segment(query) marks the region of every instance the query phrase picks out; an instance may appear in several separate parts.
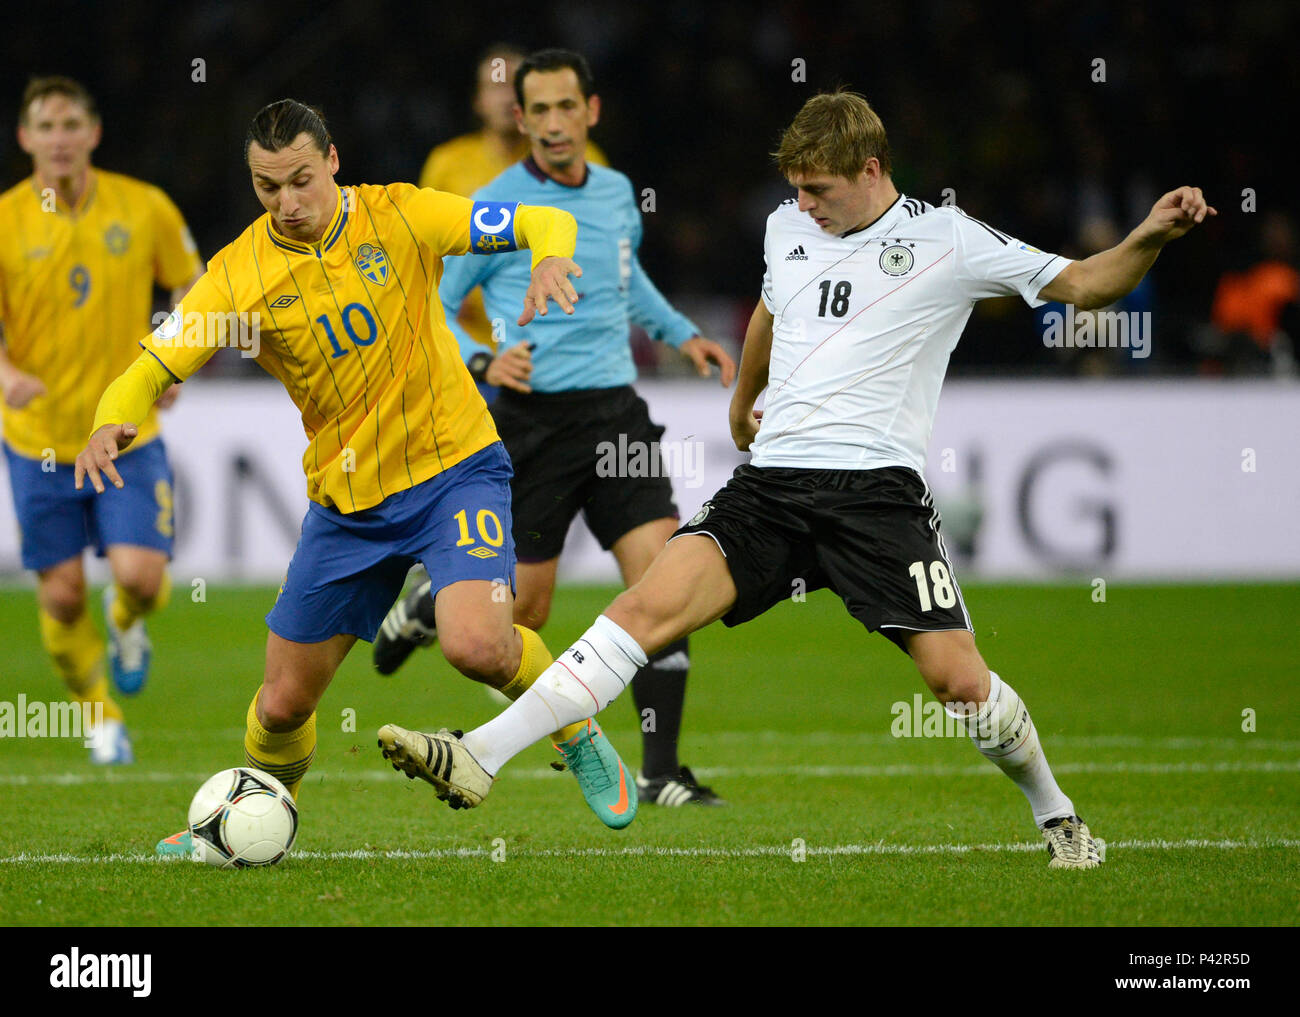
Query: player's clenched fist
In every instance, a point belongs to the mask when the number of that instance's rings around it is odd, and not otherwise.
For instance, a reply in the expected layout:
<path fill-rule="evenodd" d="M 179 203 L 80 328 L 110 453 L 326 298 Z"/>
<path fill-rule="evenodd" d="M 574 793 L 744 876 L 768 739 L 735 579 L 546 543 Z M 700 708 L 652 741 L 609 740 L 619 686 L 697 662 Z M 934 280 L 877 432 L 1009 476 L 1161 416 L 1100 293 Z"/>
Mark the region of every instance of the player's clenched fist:
<path fill-rule="evenodd" d="M 86 448 L 76 457 L 74 480 L 76 490 L 82 489 L 84 478 L 89 477 L 92 486 L 96 493 L 103 493 L 105 489 L 100 471 L 118 488 L 122 488 L 124 484 L 113 462 L 121 451 L 130 445 L 139 432 L 137 426 L 130 423 L 105 425 L 94 432 L 90 438 Z"/>
<path fill-rule="evenodd" d="M 530 284 L 524 298 L 524 310 L 517 322 L 521 326 L 527 325 L 536 314 L 546 316 L 548 299 L 552 299 L 568 314 L 572 314 L 579 297 L 568 276 L 582 277 L 582 269 L 571 259 L 558 256 L 552 256 L 543 259 L 532 271 Z"/>
<path fill-rule="evenodd" d="M 1216 216 L 1218 211 L 1207 203 L 1199 187 L 1183 186 L 1162 196 L 1156 203 L 1143 225 L 1144 229 L 1150 239 L 1159 243 L 1164 243 L 1182 236 L 1208 216 Z"/>

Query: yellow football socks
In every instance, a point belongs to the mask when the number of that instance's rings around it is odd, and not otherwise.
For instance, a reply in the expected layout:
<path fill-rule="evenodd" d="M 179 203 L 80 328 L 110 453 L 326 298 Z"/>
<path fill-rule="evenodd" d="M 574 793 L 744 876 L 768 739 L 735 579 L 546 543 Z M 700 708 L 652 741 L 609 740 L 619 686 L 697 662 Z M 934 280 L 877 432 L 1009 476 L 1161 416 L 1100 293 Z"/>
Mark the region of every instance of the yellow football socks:
<path fill-rule="evenodd" d="M 144 600 L 136 597 L 120 584 L 115 582 L 115 596 L 111 608 L 113 621 L 120 631 L 124 631 L 145 615 L 164 608 L 169 601 L 171 589 L 171 581 L 168 573 L 164 571 L 157 594 L 150 600 Z"/>
<path fill-rule="evenodd" d="M 123 717 L 121 709 L 110 695 L 103 667 L 105 646 L 101 637 L 85 611 L 71 624 L 60 622 L 42 608 L 38 610 L 42 641 L 73 700 L 80 703 L 102 703 L 103 718 L 121 721 Z"/>
<path fill-rule="evenodd" d="M 521 635 L 523 642 L 521 661 L 518 671 L 512 680 L 498 690 L 512 701 L 517 700 L 553 662 L 553 658 L 539 634 L 528 628 L 515 623 L 514 627 Z M 568 740 L 586 727 L 586 720 L 571 725 L 551 735 L 552 740 L 557 743 Z"/>
<path fill-rule="evenodd" d="M 314 712 L 299 728 L 288 732 L 269 732 L 259 722 L 256 710 L 261 688 L 250 703 L 246 719 L 245 758 L 249 765 L 272 775 L 283 783 L 296 800 L 300 786 L 313 759 L 317 741 L 316 732 L 316 716 Z"/>

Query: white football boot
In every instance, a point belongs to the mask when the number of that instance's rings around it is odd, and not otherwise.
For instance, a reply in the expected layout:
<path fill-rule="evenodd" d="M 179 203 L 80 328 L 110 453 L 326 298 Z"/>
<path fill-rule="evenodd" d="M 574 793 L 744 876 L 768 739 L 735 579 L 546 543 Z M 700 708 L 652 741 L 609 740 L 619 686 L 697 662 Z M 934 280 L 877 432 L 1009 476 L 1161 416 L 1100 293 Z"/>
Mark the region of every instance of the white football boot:
<path fill-rule="evenodd" d="M 105 719 L 91 730 L 89 737 L 90 745 L 91 761 L 98 765 L 122 765 L 134 763 L 132 744 L 125 726 L 121 721 L 113 719 Z"/>
<path fill-rule="evenodd" d="M 1105 859 L 1105 842 L 1092 836 L 1087 825 L 1077 815 L 1050 820 L 1041 829 L 1050 856 L 1049 869 L 1089 869 L 1098 867 Z"/>
<path fill-rule="evenodd" d="M 378 743 L 384 757 L 390 761 L 394 769 L 406 773 L 409 778 L 419 777 L 435 787 L 439 799 L 447 802 L 453 809 L 472 808 L 480 804 L 490 791 L 493 779 L 476 760 L 460 740 L 464 732 L 442 729 L 432 734 L 410 731 L 395 725 L 386 725 L 378 731 Z"/>

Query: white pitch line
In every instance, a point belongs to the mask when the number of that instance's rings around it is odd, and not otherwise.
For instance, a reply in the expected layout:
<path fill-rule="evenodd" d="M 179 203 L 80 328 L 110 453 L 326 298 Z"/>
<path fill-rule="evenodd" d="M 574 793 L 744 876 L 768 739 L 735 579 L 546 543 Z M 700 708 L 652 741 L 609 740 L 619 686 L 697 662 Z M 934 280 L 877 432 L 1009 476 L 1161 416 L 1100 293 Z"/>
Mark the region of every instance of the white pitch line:
<path fill-rule="evenodd" d="M 637 857 L 664 858 L 715 858 L 734 859 L 793 856 L 791 845 L 781 845 L 732 848 L 634 846 L 619 848 L 517 849 L 506 846 L 506 858 L 614 858 Z M 1041 841 L 973 844 L 889 844 L 884 842 L 820 846 L 808 844 L 803 850 L 807 856 L 896 856 L 963 855 L 974 853 L 1032 853 L 1046 850 Z M 1292 849 L 1300 847 L 1300 839 L 1267 838 L 1262 840 L 1204 839 L 1139 839 L 1107 843 L 1107 853 L 1117 850 L 1147 851 Z M 294 851 L 292 859 L 313 861 L 478 859 L 491 857 L 496 849 L 475 847 L 413 850 Z M 0 864 L 24 865 L 45 864 L 70 865 L 171 863 L 175 858 L 161 859 L 151 854 L 119 853 L 93 856 L 24 853 L 0 858 Z"/>
<path fill-rule="evenodd" d="M 1084 749 L 1141 748 L 1156 750 L 1218 749 L 1240 752 L 1300 751 L 1300 739 L 1269 739 L 1250 734 L 1238 737 L 1220 736 L 1191 736 L 1157 737 L 1138 735 L 1076 735 L 1048 733 L 1046 739 L 1047 747 L 1066 746 Z M 747 745 L 768 744 L 788 746 L 792 743 L 823 746 L 861 745 L 881 746 L 923 740 L 919 738 L 900 738 L 882 731 L 815 731 L 793 734 L 789 731 L 766 729 L 762 730 L 720 730 L 689 733 L 687 737 L 692 745 Z M 151 730 L 137 740 L 137 746 L 151 742 L 183 742 L 189 745 L 227 743 L 241 744 L 244 733 L 243 727 L 229 727 L 196 735 L 191 731 L 159 729 Z M 609 728 L 610 735 L 634 739 L 635 731 Z M 0 748 L 20 740 L 12 736 L 0 737 Z M 960 740 L 965 736 L 953 735 Z"/>
<path fill-rule="evenodd" d="M 1200 748 L 1220 748 L 1238 751 L 1277 750 L 1300 751 L 1300 739 L 1272 739 L 1243 734 L 1239 737 L 1215 736 L 1191 736 L 1157 737 L 1138 735 L 1077 735 L 1046 733 L 1039 731 L 1048 747 L 1063 745 L 1088 749 L 1128 747 L 1177 750 Z M 746 744 L 771 743 L 788 746 L 793 740 L 803 744 L 831 745 L 850 744 L 888 745 L 920 739 L 897 737 L 891 733 L 863 731 L 813 731 L 793 735 L 790 731 L 770 730 L 726 730 L 692 732 L 687 737 L 691 743 Z M 627 734 L 615 728 L 609 728 L 611 735 Z"/>
<path fill-rule="evenodd" d="M 784 775 L 804 777 L 864 777 L 959 776 L 992 776 L 1001 773 L 990 763 L 975 763 L 963 765 L 933 764 L 914 764 L 797 766 L 701 767 L 699 772 L 702 777 L 718 778 L 743 777 L 778 777 Z M 1223 761 L 1210 763 L 1191 761 L 1170 763 L 1116 762 L 1086 762 L 1053 764 L 1052 771 L 1059 774 L 1108 773 L 1157 774 L 1248 772 L 1300 772 L 1300 760 L 1281 761 Z"/>
<path fill-rule="evenodd" d="M 1279 750 L 1300 752 L 1300 739 L 1272 739 L 1244 733 L 1240 736 L 1188 736 L 1156 737 L 1140 735 L 1075 735 L 1050 733 L 1045 735 L 1048 746 L 1070 746 L 1084 749 L 1139 748 L 1179 750 L 1204 748 L 1246 752 Z M 890 745 L 918 739 L 897 737 L 887 731 L 811 731 L 793 735 L 790 731 L 765 729 L 761 730 L 720 730 L 692 732 L 687 736 L 692 745 L 773 744 L 787 746 L 793 741 L 808 745 Z M 153 741 L 213 744 L 220 742 L 242 743 L 244 727 L 232 727 L 207 731 L 200 736 L 183 729 L 152 729 L 140 738 L 137 745 Z M 635 737 L 635 731 L 609 727 L 610 736 Z M 429 719 L 426 730 L 440 726 Z M 18 741 L 11 736 L 0 741 Z"/>
<path fill-rule="evenodd" d="M 936 764 L 830 765 L 772 765 L 700 767 L 697 772 L 701 778 L 733 779 L 756 778 L 885 778 L 927 776 L 993 776 L 1001 773 L 991 763 L 975 763 L 964 765 Z M 1117 761 L 1105 762 L 1056 763 L 1051 769 L 1058 774 L 1125 773 L 1143 775 L 1222 773 L 1300 773 L 1300 760 L 1270 761 L 1242 761 L 1150 763 Z M 202 783 L 211 774 L 126 770 L 107 770 L 93 773 L 0 774 L 0 786 L 67 786 L 148 783 Z M 371 769 L 356 771 L 334 772 L 320 765 L 307 776 L 308 784 L 321 777 L 340 782 L 394 782 L 399 775 L 385 770 Z M 505 771 L 503 778 L 507 780 L 557 780 L 562 776 L 547 767 Z"/>

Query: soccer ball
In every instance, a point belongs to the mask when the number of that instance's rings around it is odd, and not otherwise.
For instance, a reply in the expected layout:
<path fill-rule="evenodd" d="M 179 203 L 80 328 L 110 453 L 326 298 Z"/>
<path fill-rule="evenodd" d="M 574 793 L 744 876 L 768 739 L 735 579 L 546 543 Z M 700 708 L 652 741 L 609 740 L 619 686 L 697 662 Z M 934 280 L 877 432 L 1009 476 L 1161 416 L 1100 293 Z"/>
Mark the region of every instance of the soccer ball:
<path fill-rule="evenodd" d="M 204 783 L 191 802 L 188 819 L 195 859 L 220 868 L 237 868 L 272 865 L 283 859 L 293 845 L 298 829 L 298 812 L 291 794 L 280 781 L 266 772 L 248 767 L 238 767 L 219 772 Z"/>

